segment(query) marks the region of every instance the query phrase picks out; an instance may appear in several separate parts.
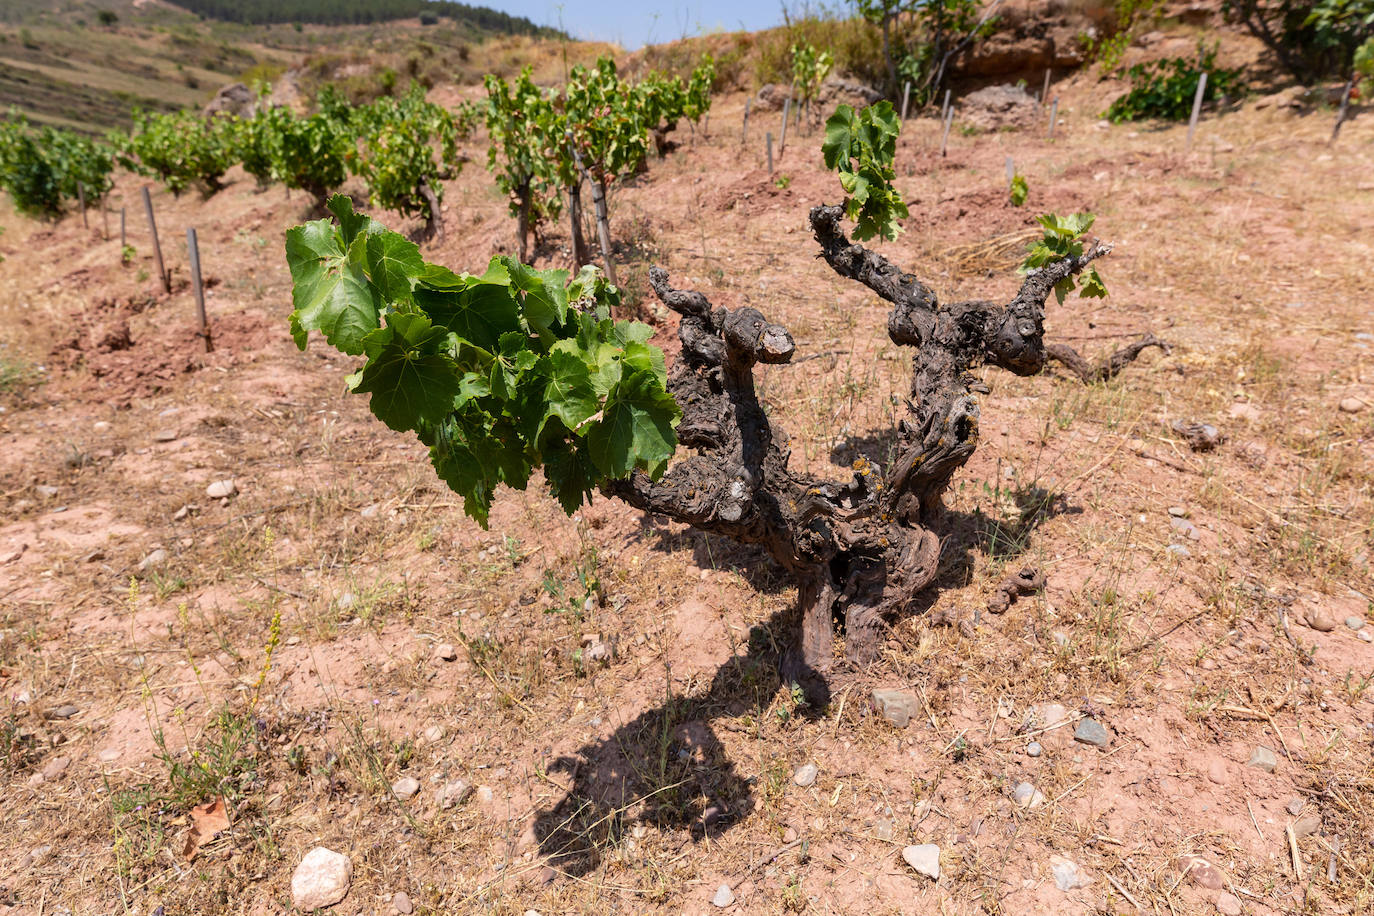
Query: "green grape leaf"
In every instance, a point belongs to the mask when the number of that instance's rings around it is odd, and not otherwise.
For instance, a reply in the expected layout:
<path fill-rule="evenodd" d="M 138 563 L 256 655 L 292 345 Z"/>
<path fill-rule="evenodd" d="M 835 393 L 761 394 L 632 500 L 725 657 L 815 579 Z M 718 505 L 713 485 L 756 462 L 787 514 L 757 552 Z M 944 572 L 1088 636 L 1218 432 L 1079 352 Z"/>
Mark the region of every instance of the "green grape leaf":
<path fill-rule="evenodd" d="M 387 231 L 367 236 L 366 247 L 368 274 L 385 301 L 393 303 L 411 301 L 412 278 L 423 271 L 424 263 L 417 245 L 394 232 Z"/>
<path fill-rule="evenodd" d="M 414 430 L 423 422 L 440 420 L 454 409 L 455 401 L 464 391 L 464 380 L 447 349 L 448 331 L 441 327 L 434 327 L 425 315 L 410 313 L 393 313 L 388 317 L 386 325 L 368 334 L 363 341 L 369 360 L 354 388 L 355 392 L 372 394 L 370 405 L 373 414 L 390 428 L 399 431 Z"/>
<path fill-rule="evenodd" d="M 301 349 L 309 330 L 320 330 L 330 344 L 347 354 L 356 355 L 363 353 L 362 338 L 378 327 L 382 300 L 366 275 L 366 239 L 358 236 L 347 249 L 339 232 L 325 219 L 287 230 L 286 250 L 293 281 L 292 333 Z"/>
<path fill-rule="evenodd" d="M 661 472 L 674 451 L 676 440 L 674 429 L 679 413 L 676 403 L 650 375 L 636 373 L 621 379 L 607 397 L 602 417 L 588 433 L 587 440 L 590 455 L 598 469 L 610 477 L 621 477 L 638 468 L 648 471 L 655 476 Z"/>
<path fill-rule="evenodd" d="M 483 281 L 476 281 L 460 292 L 417 289 L 414 294 L 416 304 L 425 312 L 436 325 L 442 325 L 462 339 L 489 352 L 495 352 L 502 334 L 522 331 L 519 306 L 508 287 Z"/>
<path fill-rule="evenodd" d="M 556 344 L 548 356 L 548 381 L 545 395 L 548 405 L 548 414 L 559 419 L 569 430 L 576 431 L 590 418 L 601 409 L 601 401 L 592 385 L 588 366 L 579 355 Z"/>

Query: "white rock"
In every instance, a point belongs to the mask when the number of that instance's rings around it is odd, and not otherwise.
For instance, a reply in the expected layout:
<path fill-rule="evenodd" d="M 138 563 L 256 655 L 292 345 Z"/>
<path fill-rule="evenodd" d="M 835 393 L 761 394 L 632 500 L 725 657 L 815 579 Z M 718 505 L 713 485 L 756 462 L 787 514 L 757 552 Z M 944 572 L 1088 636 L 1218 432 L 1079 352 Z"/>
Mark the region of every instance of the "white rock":
<path fill-rule="evenodd" d="M 483 805 L 491 805 L 494 801 L 494 792 L 489 786 L 479 786 L 476 790 L 475 794 L 478 802 Z"/>
<path fill-rule="evenodd" d="M 293 902 L 297 908 L 307 913 L 316 909 L 331 906 L 343 900 L 348 893 L 351 881 L 352 865 L 348 857 L 323 847 L 315 847 L 306 854 L 293 873 L 291 884 Z"/>
<path fill-rule="evenodd" d="M 801 787 L 809 787 L 815 783 L 818 773 L 818 768 L 816 764 L 812 763 L 808 763 L 797 769 L 793 778 L 795 784 Z"/>
<path fill-rule="evenodd" d="M 221 499 L 231 497 L 238 492 L 236 483 L 232 478 L 211 483 L 206 489 L 206 493 L 209 498 L 216 499 Z"/>
<path fill-rule="evenodd" d="M 1068 891 L 1085 887 L 1091 884 L 1091 879 L 1072 861 L 1059 856 L 1050 856 L 1051 868 L 1056 885 L 1061 891 Z"/>
<path fill-rule="evenodd" d="M 165 549 L 159 548 L 152 551 L 141 560 L 138 567 L 140 571 L 147 571 L 161 566 L 167 562 L 169 555 Z"/>
<path fill-rule="evenodd" d="M 730 906 L 734 903 L 735 899 L 733 892 L 728 884 L 723 883 L 717 890 L 711 901 L 713 905 L 719 908 L 725 908 Z"/>
<path fill-rule="evenodd" d="M 435 656 L 442 661 L 451 662 L 457 659 L 457 651 L 454 645 L 447 643 L 436 645 L 434 652 Z"/>
<path fill-rule="evenodd" d="M 399 798 L 403 800 L 408 800 L 418 793 L 421 784 L 415 778 L 408 776 L 400 778 L 393 783 L 392 788 L 393 793 Z"/>
<path fill-rule="evenodd" d="M 940 873 L 940 851 L 938 846 L 934 844 L 909 845 L 903 849 L 902 854 L 904 860 L 916 871 L 934 880 L 938 880 Z"/>
<path fill-rule="evenodd" d="M 445 737 L 445 732 L 441 725 L 432 725 L 423 732 L 423 736 L 426 741 L 432 744 L 441 740 Z"/>
<path fill-rule="evenodd" d="M 1365 404 L 1361 399 L 1353 397 L 1347 397 L 1339 402 L 1338 408 L 1343 412 L 1350 413 L 1357 413 L 1364 409 Z"/>

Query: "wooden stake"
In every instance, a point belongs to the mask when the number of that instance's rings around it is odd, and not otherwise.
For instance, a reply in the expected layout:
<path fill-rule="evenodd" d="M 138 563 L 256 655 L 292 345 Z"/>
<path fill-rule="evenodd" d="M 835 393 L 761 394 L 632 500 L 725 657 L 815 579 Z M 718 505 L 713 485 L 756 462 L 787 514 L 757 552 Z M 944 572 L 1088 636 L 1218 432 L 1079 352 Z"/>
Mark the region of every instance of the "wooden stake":
<path fill-rule="evenodd" d="M 942 108 L 942 118 L 947 115 L 951 105 L 951 90 L 947 88 L 945 95 Z"/>
<path fill-rule="evenodd" d="M 148 187 L 144 185 L 142 189 L 142 196 L 152 239 L 155 266 L 165 292 L 171 293 L 170 275 L 165 268 Z"/>
<path fill-rule="evenodd" d="M 1005 168 L 1008 185 L 1010 186 L 1015 176 L 1015 172 L 1013 159 L 1010 155 L 1005 158 Z"/>
<path fill-rule="evenodd" d="M 752 99 L 746 99 L 740 143 L 742 146 L 746 144 L 749 119 Z"/>
<path fill-rule="evenodd" d="M 905 121 L 907 118 L 910 93 L 910 81 L 906 81 L 904 84 L 903 97 L 901 111 L 901 120 Z"/>
<path fill-rule="evenodd" d="M 578 170 L 591 186 L 599 241 L 607 279 L 614 285 L 618 285 L 614 263 L 612 258 L 607 209 L 604 186 L 601 181 L 594 179 L 586 169 L 579 151 L 573 146 L 574 159 Z"/>
<path fill-rule="evenodd" d="M 124 250 L 127 246 L 126 219 L 126 208 L 121 205 L 120 222 L 121 244 L 121 249 L 120 256 L 122 261 Z"/>
<path fill-rule="evenodd" d="M 84 193 L 84 188 L 81 182 L 77 182 L 76 185 L 79 203 L 83 224 L 83 228 L 89 228 Z"/>
<path fill-rule="evenodd" d="M 1051 80 L 1051 69 L 1047 68 L 1045 75 L 1043 89 L 1040 98 L 1040 103 L 1042 110 L 1044 106 L 1049 98 L 1048 94 Z"/>
<path fill-rule="evenodd" d="M 1185 153 L 1190 152 L 1208 79 L 1208 74 L 1204 71 L 1200 75 L 1193 103 L 1185 147 Z"/>
<path fill-rule="evenodd" d="M 103 240 L 108 241 L 110 237 L 109 228 L 109 220 L 108 218 L 109 210 L 106 199 L 101 198 L 101 207 L 103 231 Z"/>
<path fill-rule="evenodd" d="M 187 243 L 191 272 L 192 285 L 201 335 L 203 337 L 206 354 L 214 351 L 204 303 L 204 295 L 198 248 L 198 242 L 195 228 L 187 227 Z"/>
<path fill-rule="evenodd" d="M 1356 77 L 1353 71 L 1345 84 L 1342 94 L 1337 118 L 1328 145 L 1333 145 L 1336 141 L 1342 126 L 1347 117 L 1349 103 Z"/>
<path fill-rule="evenodd" d="M 781 135 L 779 143 L 779 158 L 781 158 L 785 150 L 785 144 L 791 105 L 791 98 L 785 100 L 782 122 Z"/>
<path fill-rule="evenodd" d="M 1048 139 L 1053 140 L 1054 136 L 1057 119 L 1058 97 L 1056 96 L 1052 102 L 1048 130 Z"/>
<path fill-rule="evenodd" d="M 771 132 L 766 132 L 767 165 L 768 173 L 770 176 L 773 172 L 773 137 Z"/>
<path fill-rule="evenodd" d="M 941 158 L 947 157 L 947 141 L 952 124 L 953 112 L 951 105 L 946 113 L 941 145 Z"/>

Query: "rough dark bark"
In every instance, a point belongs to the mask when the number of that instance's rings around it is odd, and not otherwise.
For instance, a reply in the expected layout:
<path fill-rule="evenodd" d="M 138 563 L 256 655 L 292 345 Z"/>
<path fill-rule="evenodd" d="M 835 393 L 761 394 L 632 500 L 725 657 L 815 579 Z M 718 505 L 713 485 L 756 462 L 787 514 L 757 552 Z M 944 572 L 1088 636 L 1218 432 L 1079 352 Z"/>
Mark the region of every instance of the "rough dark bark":
<path fill-rule="evenodd" d="M 904 614 L 938 575 L 942 498 L 953 474 L 970 458 L 978 442 L 978 382 L 971 370 L 981 365 L 994 365 L 1024 376 L 1038 373 L 1050 358 L 1093 368 L 1067 347 L 1046 347 L 1043 341 L 1044 302 L 1056 283 L 1111 250 L 1102 244 L 1028 274 L 1019 293 L 1006 306 L 979 300 L 941 306 L 934 292 L 880 255 L 848 240 L 840 229 L 841 207 L 816 207 L 809 217 L 824 260 L 839 274 L 862 283 L 892 305 L 887 331 L 894 343 L 914 348 L 908 415 L 900 421 L 893 461 L 884 469 L 856 460 L 850 480 L 832 481 L 790 471 L 786 436 L 775 431 L 756 397 L 752 368 L 758 363 L 787 363 L 796 349 L 788 331 L 753 308 L 715 308 L 701 293 L 674 289 L 660 268 L 650 270 L 650 284 L 664 304 L 680 315 L 681 354 L 669 374 L 669 389 L 683 410 L 678 439 L 695 454 L 676 464 L 657 482 L 642 474 L 604 484 L 604 491 L 639 508 L 766 550 L 797 582 L 800 628 L 783 673 L 798 680 L 833 665 L 834 618 L 843 620 L 846 659 L 859 665 L 873 660 L 881 648 L 886 622 Z M 1149 336 L 1104 361 L 1112 374 L 1158 341 Z"/>
<path fill-rule="evenodd" d="M 429 239 L 437 238 L 442 245 L 445 239 L 445 233 L 440 202 L 436 193 L 428 180 L 421 180 L 418 187 L 418 191 L 426 206 L 426 224 L 423 232 L 424 238 Z"/>

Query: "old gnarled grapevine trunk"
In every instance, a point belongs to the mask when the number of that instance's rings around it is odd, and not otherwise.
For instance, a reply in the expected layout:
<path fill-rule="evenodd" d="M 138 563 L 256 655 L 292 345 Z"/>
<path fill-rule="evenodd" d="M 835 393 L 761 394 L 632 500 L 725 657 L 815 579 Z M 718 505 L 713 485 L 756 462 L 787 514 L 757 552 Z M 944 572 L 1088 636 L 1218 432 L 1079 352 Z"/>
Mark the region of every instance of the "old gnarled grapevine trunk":
<path fill-rule="evenodd" d="M 712 306 L 702 293 L 673 289 L 661 268 L 650 270 L 651 285 L 662 302 L 680 315 L 681 354 L 670 373 L 668 388 L 683 410 L 678 439 L 696 453 L 673 466 L 658 482 L 642 474 L 604 484 L 603 490 L 638 507 L 766 550 L 797 582 L 801 630 L 783 671 L 791 679 L 826 670 L 833 664 L 834 618 L 844 621 L 846 659 L 862 665 L 877 656 L 886 622 L 900 616 L 935 578 L 942 547 L 938 529 L 944 493 L 953 474 L 970 458 L 978 442 L 978 382 L 971 370 L 981 365 L 997 366 L 1023 376 L 1038 373 L 1050 358 L 1063 362 L 1086 381 L 1112 377 L 1148 346 L 1165 346 L 1150 335 L 1093 366 L 1068 347 L 1043 343 L 1044 304 L 1056 283 L 1111 250 L 1100 244 L 1029 274 L 1017 296 L 1005 306 L 983 300 L 941 305 L 931 290 L 881 256 L 849 240 L 840 229 L 841 207 L 823 206 L 811 210 L 810 221 L 823 257 L 838 274 L 861 282 L 892 305 L 887 331 L 895 344 L 914 348 L 908 415 L 900 421 L 893 461 L 881 470 L 860 459 L 848 481 L 831 481 L 790 471 L 786 436 L 775 432 L 756 397 L 753 375 L 755 363 L 788 363 L 795 349 L 790 333 L 751 307 L 732 310 Z"/>

